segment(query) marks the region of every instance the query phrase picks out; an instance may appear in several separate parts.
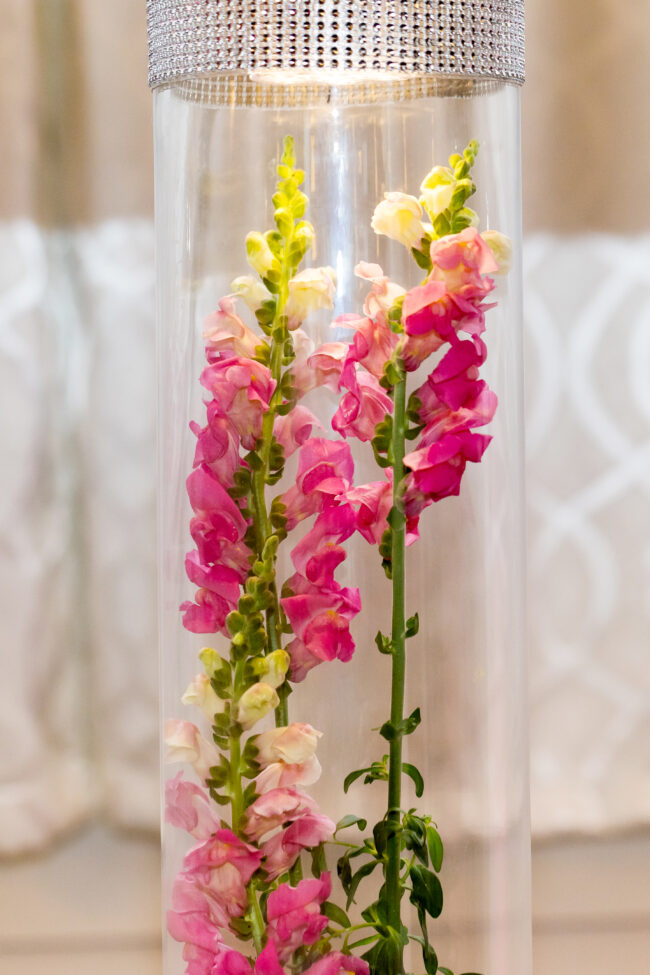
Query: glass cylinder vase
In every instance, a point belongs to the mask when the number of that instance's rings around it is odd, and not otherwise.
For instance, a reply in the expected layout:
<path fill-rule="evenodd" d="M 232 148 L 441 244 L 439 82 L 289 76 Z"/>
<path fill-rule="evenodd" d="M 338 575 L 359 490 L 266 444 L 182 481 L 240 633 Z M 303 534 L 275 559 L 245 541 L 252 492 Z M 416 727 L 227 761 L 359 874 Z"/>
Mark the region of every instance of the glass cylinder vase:
<path fill-rule="evenodd" d="M 150 75 L 155 101 L 159 451 L 160 638 L 163 704 L 165 973 L 387 973 L 523 975 L 530 971 L 529 842 L 523 590 L 519 97 L 523 68 L 521 3 L 442 2 L 204 3 L 149 0 Z"/>

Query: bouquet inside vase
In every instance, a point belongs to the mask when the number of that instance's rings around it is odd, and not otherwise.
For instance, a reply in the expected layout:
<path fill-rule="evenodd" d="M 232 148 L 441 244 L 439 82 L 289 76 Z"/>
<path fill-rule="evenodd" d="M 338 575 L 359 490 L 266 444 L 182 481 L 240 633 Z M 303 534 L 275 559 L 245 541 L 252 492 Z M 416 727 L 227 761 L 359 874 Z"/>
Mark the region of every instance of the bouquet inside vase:
<path fill-rule="evenodd" d="M 350 342 L 331 341 L 314 349 L 301 326 L 311 312 L 333 308 L 336 283 L 331 267 L 299 268 L 315 241 L 291 138 L 286 139 L 273 201 L 275 230 L 249 233 L 245 251 L 255 276 L 240 277 L 205 322 L 205 366 L 199 380 L 207 392 L 205 422 L 190 424 L 197 439 L 194 467 L 187 480 L 194 547 L 184 563 L 195 597 L 181 606 L 184 627 L 193 633 L 225 635 L 230 645 L 228 657 L 207 646 L 199 655 L 203 667 L 182 698 L 199 711 L 206 735 L 190 720 L 170 719 L 165 732 L 169 760 L 190 764 L 198 782 L 179 774 L 166 783 L 166 820 L 195 838 L 176 878 L 167 923 L 170 936 L 182 943 L 187 975 L 343 975 L 402 975 L 406 945 L 416 942 L 426 973 L 454 974 L 438 963 L 429 924 L 442 913 L 442 839 L 431 816 L 412 805 L 425 789 L 421 772 L 402 757 L 403 738 L 417 732 L 421 712 L 404 713 L 407 641 L 418 632 L 418 612 L 407 617 L 406 547 L 417 542 L 419 520 L 427 506 L 459 493 L 467 463 L 479 463 L 492 438 L 479 430 L 493 418 L 498 399 L 479 375 L 488 351 L 482 337 L 494 273 L 508 271 L 510 242 L 497 231 L 478 232 L 476 214 L 466 203 L 475 190 L 471 174 L 478 147 L 473 143 L 425 176 L 420 197 L 388 192 L 372 215 L 372 229 L 406 247 L 423 273 L 423 282 L 409 290 L 390 280 L 377 264 L 359 263 L 354 272 L 369 284 L 363 311 L 340 316 L 331 324 L 350 333 Z M 320 663 L 349 661 L 355 650 L 350 624 L 362 610 L 361 592 L 336 582 L 336 570 L 346 558 L 345 542 L 357 533 L 376 550 L 387 576 L 392 598 L 392 630 L 377 633 L 376 644 L 391 671 L 391 693 L 377 738 L 377 758 L 366 768 L 351 770 L 340 786 L 345 792 L 357 778 L 386 793 L 385 814 L 373 825 L 351 813 L 335 824 L 308 793 L 322 771 L 316 753 L 320 735 L 300 706 L 300 684 L 317 680 Z M 309 393 L 323 385 L 336 393 L 339 402 L 327 435 L 309 408 Z M 377 468 L 377 480 L 355 484 L 351 438 L 366 444 Z M 278 550 L 307 518 L 311 525 L 289 552 L 295 572 L 286 579 L 279 577 Z M 288 457 L 297 454 L 295 483 L 277 494 Z M 410 931 L 403 920 L 407 900 L 413 905 L 418 927 Z M 426 381 L 410 389 L 409 378 L 427 361 Z M 338 851 L 337 877 L 328 870 L 327 848 Z M 358 920 L 347 915 L 355 904 Z"/>

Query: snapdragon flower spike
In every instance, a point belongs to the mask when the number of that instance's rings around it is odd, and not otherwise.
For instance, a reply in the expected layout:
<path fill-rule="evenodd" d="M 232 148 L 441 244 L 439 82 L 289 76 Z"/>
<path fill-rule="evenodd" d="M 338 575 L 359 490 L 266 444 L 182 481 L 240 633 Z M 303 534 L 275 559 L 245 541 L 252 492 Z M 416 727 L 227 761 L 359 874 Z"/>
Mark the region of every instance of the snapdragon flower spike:
<path fill-rule="evenodd" d="M 189 527 L 198 548 L 186 556 L 186 571 L 191 582 L 199 587 L 193 602 L 187 601 L 180 606 L 185 628 L 197 633 L 227 632 L 225 622 L 229 613 L 236 608 L 240 592 L 239 587 L 246 577 L 252 556 L 243 540 L 249 525 L 239 507 L 207 464 L 201 463 L 187 478 L 187 489 L 190 502 L 195 514 Z"/>

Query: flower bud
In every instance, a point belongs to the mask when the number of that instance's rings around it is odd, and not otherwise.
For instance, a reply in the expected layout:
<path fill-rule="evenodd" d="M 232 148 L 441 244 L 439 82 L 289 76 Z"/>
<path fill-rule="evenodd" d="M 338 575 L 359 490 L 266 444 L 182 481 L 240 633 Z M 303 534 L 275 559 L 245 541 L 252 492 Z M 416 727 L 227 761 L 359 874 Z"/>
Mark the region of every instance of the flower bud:
<path fill-rule="evenodd" d="M 223 659 L 217 651 L 209 647 L 205 647 L 200 652 L 198 656 L 203 665 L 208 678 L 212 679 L 220 670 L 223 663 Z"/>
<path fill-rule="evenodd" d="M 234 294 L 241 298 L 254 314 L 261 306 L 263 302 L 268 300 L 271 296 L 263 284 L 252 276 L 247 275 L 238 277 L 232 282 L 231 287 Z"/>
<path fill-rule="evenodd" d="M 258 232 L 250 232 L 246 238 L 246 244 L 247 258 L 250 265 L 262 278 L 266 277 L 271 269 L 279 270 L 279 264 L 272 251 L 264 235 Z"/>
<path fill-rule="evenodd" d="M 488 246 L 489 246 L 499 266 L 496 273 L 501 274 L 506 274 L 510 270 L 512 262 L 512 242 L 508 236 L 496 230 L 486 230 L 480 235 Z"/>
<path fill-rule="evenodd" d="M 205 674 L 198 674 L 193 679 L 182 697 L 182 703 L 188 705 L 193 705 L 197 707 L 204 713 L 212 724 L 215 714 L 223 712 L 224 708 L 224 703 L 218 696 L 211 685 L 210 680 Z"/>
<path fill-rule="evenodd" d="M 270 684 L 260 681 L 246 690 L 239 701 L 237 716 L 237 720 L 245 730 L 249 729 L 278 706 L 279 700 L 277 692 Z"/>
<path fill-rule="evenodd" d="M 290 665 L 290 656 L 284 649 L 278 649 L 267 655 L 256 658 L 253 662 L 253 670 L 260 677 L 264 679 L 264 682 L 274 688 L 279 687 L 284 681 Z"/>
<path fill-rule="evenodd" d="M 385 194 L 384 200 L 377 205 L 372 218 L 371 225 L 375 233 L 389 237 L 410 248 L 416 246 L 420 241 L 424 232 L 421 220 L 422 214 L 422 209 L 417 199 L 407 194 L 396 192 Z"/>

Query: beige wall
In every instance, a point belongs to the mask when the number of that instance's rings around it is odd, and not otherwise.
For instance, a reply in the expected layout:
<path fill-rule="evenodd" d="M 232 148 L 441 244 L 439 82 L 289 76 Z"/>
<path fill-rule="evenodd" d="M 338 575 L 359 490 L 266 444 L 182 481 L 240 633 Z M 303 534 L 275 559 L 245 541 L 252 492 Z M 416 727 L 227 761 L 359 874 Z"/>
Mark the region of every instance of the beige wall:
<path fill-rule="evenodd" d="M 118 215 L 150 215 L 152 210 L 151 98 L 146 85 L 145 0 L 0 0 L 0 19 L 4 26 L 0 36 L 0 130 L 4 134 L 0 165 L 0 217 L 31 214 L 46 222 L 64 218 L 85 222 Z M 580 231 L 590 229 L 630 232 L 646 229 L 650 221 L 650 104 L 650 0 L 527 0 L 528 30 L 528 82 L 524 90 L 524 212 L 526 230 Z"/>

